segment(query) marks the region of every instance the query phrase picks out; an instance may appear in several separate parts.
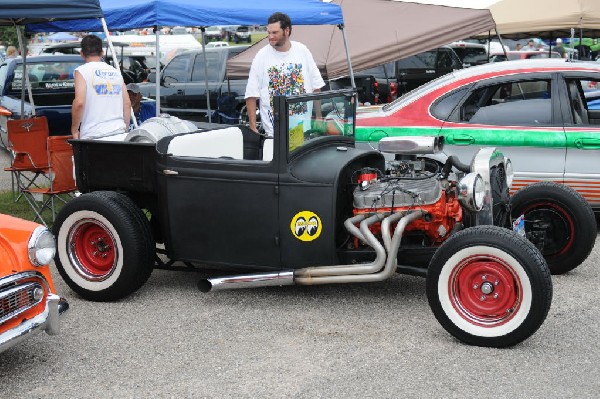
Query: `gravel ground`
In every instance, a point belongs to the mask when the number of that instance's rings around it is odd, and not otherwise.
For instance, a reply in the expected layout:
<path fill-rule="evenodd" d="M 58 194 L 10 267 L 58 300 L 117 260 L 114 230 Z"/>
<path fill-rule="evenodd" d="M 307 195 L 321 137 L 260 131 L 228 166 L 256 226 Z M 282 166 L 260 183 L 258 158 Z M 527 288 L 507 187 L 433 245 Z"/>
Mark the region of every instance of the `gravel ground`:
<path fill-rule="evenodd" d="M 0 147 L 0 192 L 5 191 L 11 191 L 11 173 L 7 172 L 3 169 L 10 166 L 10 156 L 8 152 Z"/>
<path fill-rule="evenodd" d="M 202 274 L 156 270 L 141 290 L 121 301 L 112 303 L 94 303 L 83 300 L 70 290 L 53 268 L 57 291 L 69 300 L 72 309 L 63 317 L 61 334 L 57 336 L 37 335 L 0 355 L 0 398 L 230 398 L 281 397 L 318 398 L 376 397 L 381 398 L 571 398 L 596 397 L 600 388 L 600 372 L 595 361 L 600 357 L 600 309 L 592 294 L 600 291 L 600 251 L 598 246 L 585 263 L 568 274 L 554 277 L 554 300 L 547 319 L 538 332 L 522 344 L 504 350 L 470 347 L 455 340 L 437 323 L 427 304 L 424 279 L 400 275 L 382 283 L 306 287 L 294 286 L 200 293 L 195 286 Z M 1 187 L 11 187 L 2 173 Z M 0 152 L 3 166 L 6 162 L 5 152 Z"/>

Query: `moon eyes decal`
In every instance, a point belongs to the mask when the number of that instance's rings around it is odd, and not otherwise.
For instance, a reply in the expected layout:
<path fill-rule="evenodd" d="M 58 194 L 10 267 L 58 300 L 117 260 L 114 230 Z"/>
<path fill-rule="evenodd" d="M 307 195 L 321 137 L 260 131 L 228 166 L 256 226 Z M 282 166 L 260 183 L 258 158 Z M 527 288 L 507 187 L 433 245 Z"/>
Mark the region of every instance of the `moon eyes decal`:
<path fill-rule="evenodd" d="M 318 215 L 310 211 L 301 211 L 294 216 L 291 222 L 290 227 L 293 234 L 299 240 L 307 242 L 314 240 L 320 236 L 322 228 L 322 224 Z"/>

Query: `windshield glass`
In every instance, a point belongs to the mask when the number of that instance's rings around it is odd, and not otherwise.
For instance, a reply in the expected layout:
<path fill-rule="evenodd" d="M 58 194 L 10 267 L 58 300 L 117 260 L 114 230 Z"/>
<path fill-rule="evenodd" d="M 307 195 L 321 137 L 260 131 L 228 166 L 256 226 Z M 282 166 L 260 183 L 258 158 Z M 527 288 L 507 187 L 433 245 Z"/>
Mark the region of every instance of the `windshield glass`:
<path fill-rule="evenodd" d="M 288 102 L 288 150 L 292 154 L 312 142 L 322 140 L 332 136 L 339 136 L 354 137 L 355 116 L 355 102 L 351 91 L 345 90 L 343 94 L 330 95 L 325 97 L 320 95 L 319 99 L 307 101 L 301 101 L 290 98 Z"/>
<path fill-rule="evenodd" d="M 74 89 L 74 70 L 83 63 L 83 59 L 81 62 L 76 61 L 70 62 L 51 62 L 53 61 L 34 63 L 27 63 L 27 69 L 32 91 L 70 89 Z M 9 90 L 14 91 L 21 91 L 23 76 L 22 64 L 15 66 L 14 75 Z"/>
<path fill-rule="evenodd" d="M 389 63 L 385 64 L 375 67 L 361 71 L 360 70 L 360 74 L 371 75 L 377 78 L 383 79 L 390 78 L 394 76 L 394 62 Z"/>

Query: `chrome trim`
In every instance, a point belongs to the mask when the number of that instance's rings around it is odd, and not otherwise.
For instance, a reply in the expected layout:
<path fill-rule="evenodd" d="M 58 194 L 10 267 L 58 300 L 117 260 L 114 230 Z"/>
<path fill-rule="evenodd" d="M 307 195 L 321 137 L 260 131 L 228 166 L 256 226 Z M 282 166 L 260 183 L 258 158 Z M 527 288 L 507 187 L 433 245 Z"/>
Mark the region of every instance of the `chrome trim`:
<path fill-rule="evenodd" d="M 478 204 L 476 198 L 478 183 L 483 185 L 485 190 L 485 184 L 481 176 L 477 173 L 469 173 L 457 182 L 457 191 L 459 202 L 465 207 L 471 211 L 477 212 L 481 210 L 483 204 Z"/>
<path fill-rule="evenodd" d="M 59 333 L 59 316 L 62 308 L 63 313 L 68 307 L 66 300 L 54 294 L 49 294 L 46 301 L 46 306 L 43 312 L 31 319 L 25 321 L 17 327 L 0 334 L 0 352 L 4 351 L 13 346 L 18 344 L 28 337 L 41 331 L 45 331 L 50 335 L 55 335 Z"/>
<path fill-rule="evenodd" d="M 505 156 L 494 147 L 486 147 L 479 150 L 475 155 L 471 163 L 471 172 L 480 174 L 485 184 L 485 190 L 483 207 L 480 211 L 476 213 L 476 225 L 493 225 L 493 199 L 491 189 L 491 182 L 490 169 L 504 163 Z"/>
<path fill-rule="evenodd" d="M 378 147 L 380 152 L 395 154 L 409 155 L 434 154 L 441 152 L 443 148 L 444 140 L 444 136 L 416 136 L 412 137 L 385 137 L 380 140 Z"/>
<path fill-rule="evenodd" d="M 53 259 L 56 252 L 56 245 L 54 237 L 50 231 L 44 226 L 37 226 L 31 235 L 28 244 L 28 253 L 29 259 L 32 264 L 37 267 L 46 265 Z M 52 249 L 53 253 L 48 262 L 40 262 L 37 255 L 37 252 L 40 248 L 37 247 L 40 239 L 44 234 L 50 234 L 52 238 L 53 245 Z"/>
<path fill-rule="evenodd" d="M 4 315 L 0 316 L 0 324 L 1 324 L 16 317 L 20 314 L 27 311 L 41 303 L 43 296 L 37 300 L 29 296 L 37 289 L 41 289 L 44 296 L 46 291 L 39 282 L 29 281 L 25 281 L 17 284 L 0 292 L 0 303 L 10 308 L 16 308 Z M 27 302 L 22 304 L 16 303 L 11 303 L 10 296 L 17 296 L 20 294 L 25 294 L 28 298 L 21 298 L 26 300 L 17 302 Z M 10 301 L 7 303 L 4 301 Z"/>
<path fill-rule="evenodd" d="M 219 278 L 203 279 L 199 281 L 198 286 L 201 292 L 207 292 L 215 290 L 230 289 L 238 289 L 269 286 L 275 286 L 294 285 L 294 279 L 293 281 L 294 271 L 281 271 L 283 272 L 254 274 L 246 275 L 221 277 Z"/>

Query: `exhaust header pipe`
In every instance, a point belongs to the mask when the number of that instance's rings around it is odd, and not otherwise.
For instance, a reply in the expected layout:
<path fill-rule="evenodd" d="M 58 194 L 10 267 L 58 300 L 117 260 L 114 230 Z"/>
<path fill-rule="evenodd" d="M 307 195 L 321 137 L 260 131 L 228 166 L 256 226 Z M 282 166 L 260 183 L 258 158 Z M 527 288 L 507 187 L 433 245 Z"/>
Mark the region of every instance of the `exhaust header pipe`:
<path fill-rule="evenodd" d="M 234 276 L 229 276 L 217 278 L 205 279 L 199 280 L 198 287 L 201 292 L 208 292 L 214 290 L 251 288 L 269 286 L 275 286 L 294 285 L 294 271 L 281 271 L 283 272 L 253 274 Z"/>
<path fill-rule="evenodd" d="M 206 292 L 214 290 L 252 288 L 269 286 L 330 284 L 331 283 L 345 283 L 381 281 L 388 278 L 393 274 L 397 267 L 396 257 L 404 230 L 408 224 L 417 219 L 423 217 L 426 212 L 422 211 L 415 211 L 411 213 L 400 212 L 389 215 L 378 213 L 372 214 L 368 218 L 362 215 L 352 217 L 347 220 L 352 226 L 346 225 L 347 229 L 356 237 L 364 241 L 374 249 L 377 255 L 373 262 L 366 264 L 359 264 L 324 266 L 318 266 L 272 273 L 264 273 L 221 277 L 199 280 L 198 285 L 199 291 Z M 369 229 L 369 226 L 376 222 L 382 222 L 382 226 L 389 230 L 390 223 L 399 220 L 392 237 L 388 232 L 384 235 L 385 249 Z M 353 224 L 360 221 L 360 231 Z"/>

